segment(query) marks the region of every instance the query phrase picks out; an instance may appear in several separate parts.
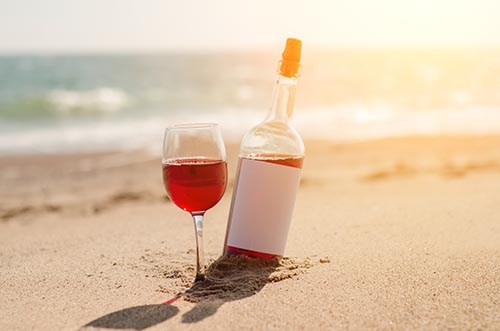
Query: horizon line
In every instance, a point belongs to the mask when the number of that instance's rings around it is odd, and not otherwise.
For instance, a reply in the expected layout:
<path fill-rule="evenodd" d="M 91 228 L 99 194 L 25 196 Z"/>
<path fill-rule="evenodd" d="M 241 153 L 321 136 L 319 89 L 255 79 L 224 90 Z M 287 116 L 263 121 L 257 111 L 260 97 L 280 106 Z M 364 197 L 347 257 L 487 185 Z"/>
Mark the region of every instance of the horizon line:
<path fill-rule="evenodd" d="M 138 49 L 127 48 L 121 49 L 106 49 L 102 48 L 90 49 L 70 49 L 38 50 L 0 50 L 0 57 L 21 56 L 53 56 L 76 55 L 159 55 L 170 54 L 174 55 L 193 54 L 209 54 L 232 53 L 236 54 L 247 53 L 264 53 L 274 51 L 277 47 L 251 47 L 229 48 L 222 47 L 218 49 L 210 48 L 193 48 L 171 49 L 167 48 L 147 49 L 148 48 Z M 489 50 L 500 50 L 500 44 L 496 45 L 486 44 L 460 45 L 446 45 L 443 44 L 439 45 L 347 45 L 325 46 L 312 45 L 307 50 L 314 52 L 347 51 L 423 51 L 470 50 L 478 50 L 482 51 Z"/>

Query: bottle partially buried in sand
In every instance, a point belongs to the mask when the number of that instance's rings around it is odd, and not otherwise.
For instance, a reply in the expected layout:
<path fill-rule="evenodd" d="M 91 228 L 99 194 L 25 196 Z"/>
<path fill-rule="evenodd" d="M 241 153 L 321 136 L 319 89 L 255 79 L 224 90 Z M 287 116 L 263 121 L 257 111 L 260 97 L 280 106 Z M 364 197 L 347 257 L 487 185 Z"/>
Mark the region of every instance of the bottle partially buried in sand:
<path fill-rule="evenodd" d="M 226 234 L 224 249 L 224 255 L 242 254 L 253 257 L 270 258 L 283 256 L 290 226 L 297 191 L 299 186 L 304 154 L 304 147 L 302 139 L 290 122 L 292 118 L 298 73 L 300 68 L 301 40 L 288 38 L 279 68 L 279 75 L 275 85 L 272 106 L 264 121 L 246 133 L 241 143 L 238 166 Z"/>

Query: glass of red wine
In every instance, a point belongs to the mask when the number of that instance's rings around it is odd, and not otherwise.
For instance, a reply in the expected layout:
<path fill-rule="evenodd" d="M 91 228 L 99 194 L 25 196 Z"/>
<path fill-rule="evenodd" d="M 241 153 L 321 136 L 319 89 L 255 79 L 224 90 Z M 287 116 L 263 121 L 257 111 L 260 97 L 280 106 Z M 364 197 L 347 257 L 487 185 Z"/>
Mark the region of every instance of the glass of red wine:
<path fill-rule="evenodd" d="M 208 123 L 206 124 L 184 124 L 171 126 L 165 129 L 162 164 L 164 186 L 171 201 L 181 209 L 190 213 L 194 221 L 197 248 L 196 275 L 195 281 L 204 280 L 205 270 L 203 244 L 203 218 L 206 211 L 217 204 L 225 192 L 227 180 L 227 169 L 225 148 L 219 124 Z"/>

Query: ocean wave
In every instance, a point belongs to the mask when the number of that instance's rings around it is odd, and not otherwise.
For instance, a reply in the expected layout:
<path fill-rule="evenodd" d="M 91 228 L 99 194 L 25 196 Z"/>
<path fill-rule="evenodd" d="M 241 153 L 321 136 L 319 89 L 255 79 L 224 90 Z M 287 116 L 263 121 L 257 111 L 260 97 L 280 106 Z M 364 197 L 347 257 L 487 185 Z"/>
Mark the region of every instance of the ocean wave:
<path fill-rule="evenodd" d="M 115 112 L 119 111 L 129 104 L 129 98 L 125 92 L 119 89 L 107 87 L 104 87 L 86 91 L 60 90 L 52 90 L 48 95 L 49 102 L 54 105 L 56 110 L 65 113 L 78 111 L 97 112 Z"/>
<path fill-rule="evenodd" d="M 164 128 L 172 124 L 202 122 L 215 122 L 220 123 L 226 143 L 238 143 L 246 131 L 261 121 L 265 116 L 265 110 L 245 110 L 228 108 L 206 113 L 185 111 L 139 118 L 126 118 L 68 124 L 51 125 L 46 127 L 26 128 L 19 128 L 15 130 L 5 130 L 0 126 L 0 154 L 82 152 L 92 152 L 102 150 L 121 150 L 146 149 L 157 155 L 161 152 Z M 409 112 L 398 112 L 388 107 L 378 106 L 372 109 L 356 105 L 339 105 L 324 108 L 297 109 L 293 122 L 303 139 L 320 139 L 335 142 L 357 141 L 395 136 L 422 135 L 475 134 L 500 134 L 500 113 L 495 109 L 486 108 L 426 110 Z"/>
<path fill-rule="evenodd" d="M 117 88 L 105 87 L 100 87 L 95 89 L 85 90 L 55 89 L 47 91 L 42 94 L 22 95 L 8 99 L 0 100 L 0 119 L 30 121 L 37 121 L 43 119 L 47 120 L 56 117 L 65 117 L 107 114 L 113 114 L 129 108 L 132 104 L 132 97 L 122 90 Z"/>

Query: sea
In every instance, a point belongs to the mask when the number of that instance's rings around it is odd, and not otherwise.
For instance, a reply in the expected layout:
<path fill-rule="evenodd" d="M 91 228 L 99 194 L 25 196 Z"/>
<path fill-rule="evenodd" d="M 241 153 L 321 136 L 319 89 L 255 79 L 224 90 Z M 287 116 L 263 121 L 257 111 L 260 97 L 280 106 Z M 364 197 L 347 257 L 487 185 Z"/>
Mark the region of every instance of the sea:
<path fill-rule="evenodd" d="M 0 154 L 74 153 L 119 150 L 147 149 L 154 154 L 160 153 L 165 126 L 174 124 L 196 122 L 216 122 L 222 125 L 225 142 L 238 142 L 247 130 L 261 121 L 269 109 L 280 55 L 270 51 L 242 52 L 203 52 L 138 54 L 0 55 Z M 336 142 L 355 141 L 407 135 L 500 134 L 500 49 L 334 49 L 304 52 L 297 91 L 293 123 L 304 139 L 321 139 Z"/>

